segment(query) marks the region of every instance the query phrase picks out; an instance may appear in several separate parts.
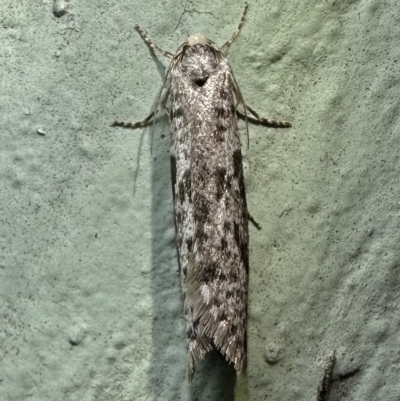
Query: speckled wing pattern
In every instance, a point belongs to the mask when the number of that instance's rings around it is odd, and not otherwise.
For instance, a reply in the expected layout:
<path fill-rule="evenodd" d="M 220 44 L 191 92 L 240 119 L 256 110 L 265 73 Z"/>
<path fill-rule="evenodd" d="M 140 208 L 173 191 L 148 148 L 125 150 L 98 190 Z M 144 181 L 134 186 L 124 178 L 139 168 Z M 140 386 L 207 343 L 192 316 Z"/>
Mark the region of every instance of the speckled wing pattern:
<path fill-rule="evenodd" d="M 209 44 L 182 45 L 173 58 L 170 70 L 171 78 L 170 90 L 171 98 L 171 163 L 177 245 L 180 265 L 180 273 L 184 299 L 184 307 L 187 320 L 187 374 L 190 379 L 198 362 L 213 348 L 218 349 L 228 362 L 233 364 L 238 374 L 244 373 L 246 364 L 246 329 L 248 274 L 248 217 L 244 184 L 241 151 L 236 115 L 237 91 L 231 69 L 223 53 L 214 45 Z"/>
<path fill-rule="evenodd" d="M 243 374 L 246 368 L 246 332 L 249 259 L 248 252 L 248 221 L 250 217 L 247 211 L 241 152 L 237 121 L 237 106 L 242 105 L 247 119 L 247 110 L 261 123 L 274 127 L 287 128 L 291 126 L 288 122 L 264 118 L 245 104 L 225 55 L 243 27 L 248 7 L 246 4 L 239 26 L 230 39 L 220 48 L 201 34 L 195 34 L 179 47 L 175 54 L 163 50 L 150 40 L 140 26 L 135 28 L 150 48 L 160 52 L 171 61 L 154 111 L 142 121 L 134 123 L 115 121 L 113 126 L 137 129 L 147 126 L 162 108 L 169 113 L 171 124 L 171 170 L 175 215 L 176 237 L 187 326 L 187 377 L 191 380 L 196 365 L 211 349 L 217 349 L 235 369 L 238 375 Z"/>

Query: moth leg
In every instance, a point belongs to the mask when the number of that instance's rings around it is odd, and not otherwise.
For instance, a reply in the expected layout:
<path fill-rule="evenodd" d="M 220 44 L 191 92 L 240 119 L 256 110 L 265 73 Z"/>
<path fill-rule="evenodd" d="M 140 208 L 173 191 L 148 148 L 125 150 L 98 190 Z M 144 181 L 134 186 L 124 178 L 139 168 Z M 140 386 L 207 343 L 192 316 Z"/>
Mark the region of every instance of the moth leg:
<path fill-rule="evenodd" d="M 224 53 L 225 54 L 229 49 L 231 45 L 235 40 L 241 31 L 245 22 L 245 17 L 247 13 L 249 7 L 247 3 L 246 3 L 241 20 L 238 27 L 231 37 L 221 48 L 222 53 Z"/>
<path fill-rule="evenodd" d="M 122 121 L 113 121 L 115 122 L 111 125 L 113 126 L 127 128 L 135 129 L 140 128 L 147 127 L 145 126 L 149 125 L 155 114 L 154 110 L 151 114 L 142 121 L 134 123 Z"/>
<path fill-rule="evenodd" d="M 238 106 L 238 105 L 242 104 L 244 108 L 244 117 L 246 124 L 247 147 L 248 149 L 249 147 L 249 139 L 248 120 L 247 111 L 246 109 L 244 100 L 239 87 L 234 76 L 232 70 L 231 72 L 231 81 L 236 99 L 237 104 L 235 105 L 236 113 L 240 115 L 239 111 L 237 110 Z"/>
<path fill-rule="evenodd" d="M 165 51 L 158 46 L 153 42 L 151 40 L 147 35 L 146 32 L 137 25 L 135 25 L 135 30 L 139 33 L 142 38 L 146 43 L 149 47 L 160 52 L 163 56 L 169 59 L 171 59 L 173 58 L 173 54 L 167 51 Z"/>
<path fill-rule="evenodd" d="M 167 106 L 167 102 L 170 94 L 170 88 L 168 88 L 165 94 L 162 98 L 160 104 L 160 109 L 165 111 L 167 114 L 170 119 L 171 117 L 170 110 Z"/>
<path fill-rule="evenodd" d="M 260 230 L 262 229 L 261 225 L 257 222 L 249 212 L 247 212 L 249 221 L 258 229 L 256 230 Z"/>
<path fill-rule="evenodd" d="M 151 122 L 155 123 L 155 118 L 160 110 L 165 110 L 169 117 L 171 113 L 167 107 L 167 103 L 170 92 L 169 87 L 163 96 L 160 95 L 157 101 L 158 105 L 152 113 L 142 121 L 134 123 L 122 121 L 116 121 L 110 126 L 113 126 L 134 129 L 147 127 Z M 161 102 L 159 99 L 161 96 Z"/>
<path fill-rule="evenodd" d="M 245 109 L 246 109 L 260 122 L 270 126 L 284 128 L 288 128 L 292 126 L 289 122 L 266 118 L 262 117 L 255 111 L 249 106 L 246 104 L 244 104 Z"/>

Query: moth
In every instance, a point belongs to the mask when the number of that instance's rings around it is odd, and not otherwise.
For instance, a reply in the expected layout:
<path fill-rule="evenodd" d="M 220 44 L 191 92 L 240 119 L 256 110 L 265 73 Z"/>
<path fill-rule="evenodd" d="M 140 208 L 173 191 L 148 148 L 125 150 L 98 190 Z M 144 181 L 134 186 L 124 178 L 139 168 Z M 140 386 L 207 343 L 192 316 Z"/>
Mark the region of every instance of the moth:
<path fill-rule="evenodd" d="M 171 126 L 170 155 L 176 234 L 180 276 L 184 301 L 184 309 L 187 321 L 187 377 L 191 381 L 196 365 L 213 349 L 217 349 L 235 369 L 238 375 L 244 374 L 246 367 L 246 338 L 249 261 L 249 244 L 248 223 L 251 219 L 247 208 L 237 114 L 239 105 L 243 107 L 247 128 L 247 112 L 251 113 L 260 123 L 274 127 L 291 127 L 287 122 L 262 118 L 245 103 L 226 56 L 227 52 L 243 27 L 248 9 L 246 4 L 240 24 L 230 39 L 220 47 L 201 34 L 192 35 L 173 54 L 163 50 L 151 41 L 143 30 L 137 26 L 135 28 L 149 47 L 160 52 L 171 61 L 154 111 L 144 120 L 138 123 L 114 122 L 115 126 L 138 128 L 147 126 L 156 116 L 160 110 L 165 110 L 169 115 Z"/>

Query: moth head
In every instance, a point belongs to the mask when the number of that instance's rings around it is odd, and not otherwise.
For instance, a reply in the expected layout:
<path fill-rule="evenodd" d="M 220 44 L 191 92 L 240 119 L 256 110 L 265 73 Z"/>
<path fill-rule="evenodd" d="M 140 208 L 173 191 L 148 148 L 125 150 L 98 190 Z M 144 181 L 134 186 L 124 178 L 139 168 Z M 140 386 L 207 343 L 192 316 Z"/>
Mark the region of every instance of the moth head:
<path fill-rule="evenodd" d="M 188 39 L 187 43 L 190 47 L 191 46 L 198 44 L 206 45 L 208 43 L 208 39 L 203 35 L 199 33 L 189 36 Z"/>

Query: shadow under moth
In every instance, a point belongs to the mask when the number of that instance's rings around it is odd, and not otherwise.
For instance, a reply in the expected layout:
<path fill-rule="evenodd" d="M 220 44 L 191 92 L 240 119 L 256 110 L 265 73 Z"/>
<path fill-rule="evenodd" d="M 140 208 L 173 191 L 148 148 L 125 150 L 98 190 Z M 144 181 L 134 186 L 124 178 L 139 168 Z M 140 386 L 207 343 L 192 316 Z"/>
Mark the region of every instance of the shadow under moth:
<path fill-rule="evenodd" d="M 246 5 L 240 24 L 230 39 L 221 48 L 201 34 L 192 35 L 173 54 L 162 50 L 149 39 L 144 31 L 137 26 L 135 28 L 149 47 L 160 52 L 171 61 L 154 111 L 144 120 L 137 123 L 116 122 L 112 125 L 133 128 L 142 128 L 154 120 L 159 111 L 164 110 L 168 113 L 171 125 L 170 151 L 172 183 L 179 268 L 187 323 L 187 378 L 191 380 L 196 364 L 215 348 L 233 365 L 238 375 L 246 372 L 246 335 L 249 252 L 248 220 L 253 221 L 247 209 L 237 115 L 239 106 L 243 107 L 247 127 L 247 112 L 251 113 L 259 123 L 269 126 L 285 128 L 291 125 L 286 122 L 262 118 L 245 103 L 226 56 L 227 52 L 243 27 L 248 6 Z"/>

